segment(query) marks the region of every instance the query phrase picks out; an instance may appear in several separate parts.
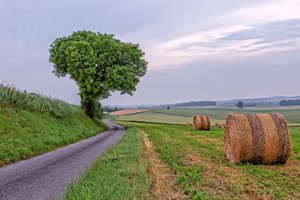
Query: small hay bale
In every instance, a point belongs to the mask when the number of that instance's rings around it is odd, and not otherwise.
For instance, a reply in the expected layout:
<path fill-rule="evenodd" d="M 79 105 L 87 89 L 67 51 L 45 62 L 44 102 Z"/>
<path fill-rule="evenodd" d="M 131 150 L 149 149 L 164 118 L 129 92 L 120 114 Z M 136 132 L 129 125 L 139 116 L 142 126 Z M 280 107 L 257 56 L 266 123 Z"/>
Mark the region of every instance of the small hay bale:
<path fill-rule="evenodd" d="M 226 123 L 222 123 L 222 128 L 226 128 Z"/>
<path fill-rule="evenodd" d="M 215 128 L 222 128 L 222 125 L 218 123 L 216 123 L 215 126 Z"/>
<path fill-rule="evenodd" d="M 193 126 L 193 124 L 189 122 L 187 122 L 187 126 Z"/>
<path fill-rule="evenodd" d="M 210 120 L 208 116 L 194 116 L 193 119 L 193 129 L 196 130 L 210 130 Z"/>
<path fill-rule="evenodd" d="M 284 118 L 281 114 L 229 114 L 227 118 L 224 139 L 224 144 L 226 156 L 230 163 L 247 162 L 255 164 L 285 164 L 290 156 L 291 154 L 291 143 L 290 136 L 287 124 Z"/>
<path fill-rule="evenodd" d="M 182 126 L 186 126 L 186 124 L 182 123 L 177 123 L 177 125 Z"/>

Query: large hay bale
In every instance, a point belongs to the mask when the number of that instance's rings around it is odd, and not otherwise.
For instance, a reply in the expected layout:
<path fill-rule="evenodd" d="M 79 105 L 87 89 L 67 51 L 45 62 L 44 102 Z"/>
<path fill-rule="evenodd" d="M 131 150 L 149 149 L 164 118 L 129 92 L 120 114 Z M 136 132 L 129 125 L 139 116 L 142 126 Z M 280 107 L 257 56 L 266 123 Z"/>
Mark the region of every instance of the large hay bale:
<path fill-rule="evenodd" d="M 210 130 L 210 120 L 208 116 L 194 116 L 193 119 L 193 129 L 196 130 Z"/>
<path fill-rule="evenodd" d="M 280 114 L 236 114 L 238 115 L 229 114 L 226 123 L 224 142 L 226 156 L 230 163 L 247 162 L 255 164 L 282 164 L 286 163 L 291 154 L 291 144 L 289 131 L 284 117 Z"/>
<path fill-rule="evenodd" d="M 215 126 L 215 128 L 222 128 L 222 125 L 218 123 L 216 123 Z"/>

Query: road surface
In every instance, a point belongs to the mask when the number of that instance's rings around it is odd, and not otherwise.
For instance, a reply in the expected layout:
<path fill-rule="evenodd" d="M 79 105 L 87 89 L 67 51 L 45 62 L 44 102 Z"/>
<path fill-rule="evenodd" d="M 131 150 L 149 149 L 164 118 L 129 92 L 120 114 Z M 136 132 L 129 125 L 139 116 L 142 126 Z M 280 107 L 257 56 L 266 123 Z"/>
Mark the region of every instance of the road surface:
<path fill-rule="evenodd" d="M 77 178 L 84 174 L 85 171 L 96 161 L 99 156 L 103 155 L 108 148 L 117 143 L 121 139 L 125 132 L 125 128 L 121 126 L 113 124 L 107 120 L 106 122 L 110 128 L 107 131 L 90 138 L 57 150 L 14 164 L 1 168 L 0 169 L 0 200 L 52 200 L 61 199 L 69 184 Z"/>

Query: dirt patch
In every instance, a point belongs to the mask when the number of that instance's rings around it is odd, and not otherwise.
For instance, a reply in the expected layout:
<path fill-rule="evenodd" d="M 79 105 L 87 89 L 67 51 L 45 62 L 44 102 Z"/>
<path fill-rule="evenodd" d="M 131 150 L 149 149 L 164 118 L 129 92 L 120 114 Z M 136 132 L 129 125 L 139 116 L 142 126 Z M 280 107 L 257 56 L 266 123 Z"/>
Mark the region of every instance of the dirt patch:
<path fill-rule="evenodd" d="M 116 116 L 129 115 L 133 114 L 140 113 L 148 111 L 148 110 L 132 109 L 123 109 L 125 110 L 114 111 L 116 112 L 111 112 L 110 115 Z"/>
<path fill-rule="evenodd" d="M 144 134 L 145 152 L 145 156 L 148 158 L 149 162 L 149 169 L 148 174 L 149 172 L 150 181 L 149 198 L 157 200 L 158 199 L 160 200 L 171 199 L 181 200 L 190 199 L 185 195 L 183 190 L 179 184 L 176 179 L 176 174 L 174 174 L 171 170 L 161 159 L 159 155 L 160 154 L 155 153 L 152 142 L 149 140 L 148 136 L 145 132 Z"/>

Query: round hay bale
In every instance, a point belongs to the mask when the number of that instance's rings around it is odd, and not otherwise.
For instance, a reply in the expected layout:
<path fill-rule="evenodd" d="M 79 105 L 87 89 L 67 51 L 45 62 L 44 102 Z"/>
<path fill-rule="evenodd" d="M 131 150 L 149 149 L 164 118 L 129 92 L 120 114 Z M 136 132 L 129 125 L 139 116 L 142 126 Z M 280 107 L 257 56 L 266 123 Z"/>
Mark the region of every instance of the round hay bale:
<path fill-rule="evenodd" d="M 194 116 L 193 119 L 193 129 L 196 130 L 210 130 L 210 120 L 208 116 Z"/>
<path fill-rule="evenodd" d="M 226 156 L 230 163 L 247 162 L 255 164 L 282 164 L 286 163 L 291 154 L 291 143 L 289 131 L 284 117 L 280 114 L 229 114 L 227 118 L 224 139 L 224 144 Z"/>
<path fill-rule="evenodd" d="M 216 123 L 215 126 L 215 128 L 222 128 L 222 125 L 218 123 Z"/>

